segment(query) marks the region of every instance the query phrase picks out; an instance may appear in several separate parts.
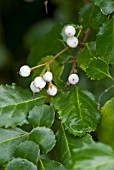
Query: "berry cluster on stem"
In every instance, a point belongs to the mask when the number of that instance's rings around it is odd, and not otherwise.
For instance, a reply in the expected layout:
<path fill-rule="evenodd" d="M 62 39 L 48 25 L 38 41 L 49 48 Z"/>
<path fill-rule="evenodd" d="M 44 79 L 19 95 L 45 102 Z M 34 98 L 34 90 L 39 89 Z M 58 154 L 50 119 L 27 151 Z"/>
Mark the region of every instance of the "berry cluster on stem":
<path fill-rule="evenodd" d="M 49 65 L 59 56 L 70 48 L 76 48 L 78 45 L 78 36 L 80 35 L 81 31 L 81 29 L 80 29 L 78 34 L 77 37 L 75 37 L 76 31 L 75 27 L 71 25 L 67 25 L 64 29 L 64 33 L 65 33 L 67 37 L 67 41 L 66 42 L 68 46 L 67 46 L 62 50 L 55 55 L 52 59 L 45 63 L 38 65 L 35 66 L 31 68 L 27 65 L 24 65 L 20 68 L 19 73 L 22 77 L 28 77 L 33 70 L 40 67 L 45 66 L 44 70 L 43 69 L 43 74 L 39 76 L 38 76 L 31 82 L 30 87 L 30 88 L 33 93 L 34 94 L 39 92 L 44 88 L 46 87 L 46 84 L 48 84 L 47 93 L 51 96 L 55 96 L 57 93 L 57 87 L 52 83 L 53 77 L 53 75 L 47 68 L 51 66 Z M 68 82 L 72 85 L 76 85 L 78 83 L 79 79 L 78 75 L 76 74 L 70 74 L 68 78 Z M 46 69 L 48 70 L 46 71 L 45 71 Z"/>

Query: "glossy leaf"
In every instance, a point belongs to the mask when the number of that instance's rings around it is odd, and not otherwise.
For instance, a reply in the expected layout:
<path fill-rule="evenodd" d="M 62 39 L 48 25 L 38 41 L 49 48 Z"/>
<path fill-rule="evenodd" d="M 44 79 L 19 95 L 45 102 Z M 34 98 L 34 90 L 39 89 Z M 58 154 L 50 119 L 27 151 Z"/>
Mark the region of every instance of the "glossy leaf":
<path fill-rule="evenodd" d="M 105 0 L 94 0 L 96 5 L 98 5 L 100 8 L 102 13 L 106 15 L 109 14 L 111 14 L 114 10 L 114 1 L 112 0 L 107 0 L 109 1 Z"/>
<path fill-rule="evenodd" d="M 98 29 L 98 23 L 96 19 L 97 14 L 99 13 L 99 9 L 96 5 L 89 3 L 88 3 L 83 7 L 82 7 L 79 13 L 79 20 L 82 25 L 83 25 L 84 29 L 88 29 L 86 28 L 91 27 L 94 29 Z"/>
<path fill-rule="evenodd" d="M 13 84 L 12 86 L 6 85 L 7 86 L 1 85 L 0 88 L 0 107 L 0 127 L 4 127 L 2 126 L 9 127 L 13 127 L 18 125 L 22 125 L 26 123 L 28 123 L 27 118 L 26 118 L 29 111 L 29 110 L 33 108 L 36 103 L 39 104 L 43 104 L 44 102 L 44 97 L 41 96 L 33 99 L 32 97 L 32 93 L 28 90 L 27 90 L 17 87 Z"/>
<path fill-rule="evenodd" d="M 38 170 L 65 170 L 65 167 L 61 164 L 60 163 L 53 160 L 45 159 L 40 159 L 40 161 L 38 163 Z"/>
<path fill-rule="evenodd" d="M 73 150 L 74 148 L 78 148 L 82 146 L 85 143 L 91 143 L 93 142 L 92 137 L 88 134 L 84 135 L 86 136 L 79 137 L 75 137 L 72 135 L 71 135 L 65 131 L 64 127 L 61 124 L 59 131 L 57 133 L 57 139 L 56 150 L 57 160 L 63 164 L 67 164 L 69 159 L 72 155 L 73 154 Z"/>
<path fill-rule="evenodd" d="M 62 93 L 54 98 L 51 103 L 52 106 L 58 111 L 59 117 L 64 125 L 65 125 L 65 129 L 66 129 L 71 133 L 76 136 L 76 135 L 81 136 L 85 134 L 86 132 L 90 132 L 95 130 L 99 119 L 100 118 L 100 114 L 98 110 L 97 109 L 95 101 L 92 100 L 94 99 L 90 97 L 90 93 L 89 95 L 78 89 L 78 87 L 77 87 L 71 92 L 73 93 L 68 92 Z"/>
<path fill-rule="evenodd" d="M 114 28 L 114 16 L 113 18 L 105 22 L 100 29 L 99 33 L 97 35 L 96 41 L 96 45 L 97 53 L 98 53 L 100 58 L 107 62 L 109 64 L 113 64 L 114 62 L 114 56 L 113 58 L 114 50 L 114 36 L 113 32 Z"/>
<path fill-rule="evenodd" d="M 112 79 L 112 78 L 109 72 L 109 67 L 106 62 L 105 62 L 99 58 L 95 58 L 91 59 L 88 65 L 88 67 L 86 71 L 89 78 L 94 79 L 92 80 L 97 80 L 102 79 L 107 77 Z"/>
<path fill-rule="evenodd" d="M 86 69 L 89 63 L 90 59 L 96 56 L 96 43 L 94 42 L 89 42 L 91 43 L 86 43 L 84 48 L 80 51 L 77 57 L 77 62 L 80 67 L 85 71 L 86 71 Z"/>
<path fill-rule="evenodd" d="M 42 153 L 46 153 L 53 149 L 53 148 L 55 144 L 55 136 L 52 130 L 48 128 L 44 127 L 39 127 L 35 128 L 31 131 L 29 136 L 29 140 L 31 140 L 38 144 Z"/>
<path fill-rule="evenodd" d="M 18 128 L 14 129 L 4 129 L 0 128 L 0 164 L 3 164 L 11 159 L 13 155 L 14 149 L 15 151 L 16 146 L 22 142 L 27 139 L 28 135 L 28 134 L 21 130 L 16 129 Z"/>
<path fill-rule="evenodd" d="M 52 107 L 51 107 L 47 105 L 39 105 L 41 106 L 36 106 L 31 110 L 30 110 L 28 119 L 30 123 L 34 126 L 40 126 L 51 127 L 55 119 L 55 113 Z"/>
<path fill-rule="evenodd" d="M 37 144 L 32 141 L 27 141 L 23 142 L 16 147 L 14 154 L 15 157 L 19 157 L 24 159 L 28 159 L 27 160 L 34 163 L 35 165 L 38 161 L 40 152 L 39 147 Z"/>
<path fill-rule="evenodd" d="M 78 149 L 74 149 L 74 153 L 70 161 L 69 162 L 69 166 L 68 164 L 67 170 L 98 170 L 113 170 L 114 164 L 114 151 L 108 146 L 104 144 L 98 143 L 91 143 L 93 144 L 85 145 Z"/>
<path fill-rule="evenodd" d="M 108 101 L 105 104 L 102 108 L 101 111 L 102 115 L 101 116 L 101 120 L 98 126 L 97 130 L 97 134 L 99 141 L 103 142 L 113 147 L 114 149 L 114 97 L 112 98 Z"/>
<path fill-rule="evenodd" d="M 37 168 L 33 163 L 28 161 L 29 160 L 19 158 L 15 158 L 17 159 L 14 159 L 10 162 L 7 164 L 6 170 L 17 170 L 15 169 L 22 170 L 37 170 Z"/>

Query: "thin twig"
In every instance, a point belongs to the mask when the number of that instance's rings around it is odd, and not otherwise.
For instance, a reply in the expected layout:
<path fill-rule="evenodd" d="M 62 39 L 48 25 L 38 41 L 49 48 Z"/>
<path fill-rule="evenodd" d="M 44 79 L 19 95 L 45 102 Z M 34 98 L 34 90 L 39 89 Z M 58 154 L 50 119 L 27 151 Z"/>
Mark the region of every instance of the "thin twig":
<path fill-rule="evenodd" d="M 47 66 L 51 64 L 55 59 L 63 53 L 68 50 L 69 47 L 65 47 L 65 48 L 55 55 L 52 59 L 47 62 Z"/>
<path fill-rule="evenodd" d="M 97 107 L 99 111 L 100 109 L 100 103 L 102 96 L 110 90 L 110 89 L 114 88 L 114 84 L 112 85 L 108 88 L 103 91 L 100 95 L 98 99 L 98 106 Z"/>
<path fill-rule="evenodd" d="M 84 33 L 84 37 L 82 42 L 85 43 L 88 38 L 90 34 L 91 30 L 90 28 L 87 28 L 85 32 Z"/>
<path fill-rule="evenodd" d="M 59 52 L 51 59 L 47 62 L 33 67 L 32 66 L 31 71 L 37 68 L 44 66 L 48 67 L 53 61 L 63 53 L 68 50 L 69 47 L 65 47 L 64 49 Z"/>
<path fill-rule="evenodd" d="M 47 3 L 48 5 L 48 0 L 44 0 L 46 1 L 44 2 L 46 14 L 48 14 L 48 8 Z"/>
<path fill-rule="evenodd" d="M 76 61 L 74 60 L 70 60 L 65 62 L 64 63 L 64 64 L 68 64 L 73 63 Z"/>
<path fill-rule="evenodd" d="M 35 69 L 43 66 L 47 64 L 45 63 L 38 65 L 31 68 L 31 71 Z"/>

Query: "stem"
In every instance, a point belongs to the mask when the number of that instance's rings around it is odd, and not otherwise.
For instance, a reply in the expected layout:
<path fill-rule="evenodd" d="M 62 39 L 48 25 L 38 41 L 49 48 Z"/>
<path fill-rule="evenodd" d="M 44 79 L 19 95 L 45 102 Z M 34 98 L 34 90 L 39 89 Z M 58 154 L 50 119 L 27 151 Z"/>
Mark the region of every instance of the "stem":
<path fill-rule="evenodd" d="M 48 5 L 48 0 L 44 0 L 46 1 L 44 2 L 46 14 L 48 14 L 48 10 L 47 3 Z"/>
<path fill-rule="evenodd" d="M 98 99 L 98 106 L 97 107 L 99 111 L 100 109 L 100 103 L 102 96 L 110 90 L 110 89 L 114 88 L 114 84 L 112 85 L 108 88 L 103 91 L 100 95 Z"/>
<path fill-rule="evenodd" d="M 83 28 L 81 24 L 80 26 L 80 29 L 77 35 L 77 39 L 79 37 L 81 33 Z"/>
<path fill-rule="evenodd" d="M 35 69 L 43 66 L 47 64 L 45 63 L 38 65 L 31 68 L 31 71 Z"/>
<path fill-rule="evenodd" d="M 40 76 L 43 76 L 46 71 L 47 67 L 44 67 L 44 68 L 41 73 Z"/>
<path fill-rule="evenodd" d="M 56 58 L 66 51 L 67 51 L 69 47 L 64 47 L 66 48 L 62 50 L 58 53 L 50 60 L 46 63 L 47 66 L 51 64 Z"/>
<path fill-rule="evenodd" d="M 69 47 L 65 47 L 65 48 L 55 55 L 52 59 L 45 63 L 35 66 L 31 68 L 31 71 L 35 69 L 43 66 L 47 66 L 47 69 L 50 70 L 49 65 L 59 56 L 63 53 L 68 50 Z"/>

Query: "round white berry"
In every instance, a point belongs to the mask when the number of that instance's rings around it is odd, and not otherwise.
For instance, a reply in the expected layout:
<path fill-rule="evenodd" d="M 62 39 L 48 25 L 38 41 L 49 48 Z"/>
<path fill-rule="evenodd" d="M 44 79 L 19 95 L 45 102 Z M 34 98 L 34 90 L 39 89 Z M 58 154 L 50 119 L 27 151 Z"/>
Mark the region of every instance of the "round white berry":
<path fill-rule="evenodd" d="M 19 71 L 19 74 L 23 77 L 28 77 L 30 74 L 31 70 L 29 66 L 25 65 L 21 67 Z"/>
<path fill-rule="evenodd" d="M 46 83 L 43 78 L 39 76 L 40 77 L 36 77 L 34 80 L 34 84 L 36 88 L 40 88 L 41 89 L 45 87 L 46 85 Z"/>
<path fill-rule="evenodd" d="M 66 26 L 65 30 L 65 34 L 68 36 L 74 36 L 76 32 L 76 31 L 74 27 L 75 26 L 70 25 L 68 26 Z"/>
<path fill-rule="evenodd" d="M 77 84 L 79 80 L 79 78 L 77 74 L 71 74 L 68 78 L 69 83 L 73 85 Z"/>
<path fill-rule="evenodd" d="M 52 87 L 48 87 L 47 92 L 50 96 L 55 96 L 57 93 L 57 88 L 54 84 Z"/>
<path fill-rule="evenodd" d="M 78 43 L 78 39 L 77 38 L 73 36 L 74 37 L 68 37 L 67 41 L 67 45 L 72 48 L 73 48 L 77 47 Z"/>
<path fill-rule="evenodd" d="M 30 87 L 30 88 L 33 93 L 37 93 L 40 92 L 40 89 L 35 87 L 34 82 L 31 82 Z"/>
<path fill-rule="evenodd" d="M 51 72 L 47 71 L 43 76 L 43 78 L 46 82 L 50 82 L 53 78 L 53 76 Z"/>

